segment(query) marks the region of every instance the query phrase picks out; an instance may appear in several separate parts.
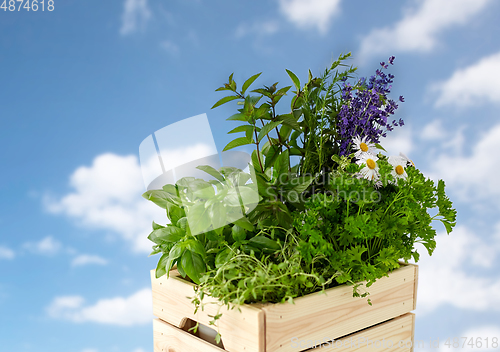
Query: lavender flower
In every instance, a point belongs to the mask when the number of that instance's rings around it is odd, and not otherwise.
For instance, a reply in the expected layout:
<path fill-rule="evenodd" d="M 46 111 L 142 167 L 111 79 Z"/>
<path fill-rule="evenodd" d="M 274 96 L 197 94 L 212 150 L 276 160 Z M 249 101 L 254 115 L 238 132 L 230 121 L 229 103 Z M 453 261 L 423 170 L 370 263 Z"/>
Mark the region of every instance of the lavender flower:
<path fill-rule="evenodd" d="M 344 82 L 341 93 L 342 94 L 343 104 L 339 112 L 337 125 L 340 139 L 340 155 L 349 155 L 352 151 L 352 141 L 355 136 L 362 138 L 366 137 L 366 140 L 372 143 L 380 143 L 380 137 L 385 137 L 387 131 L 392 131 L 395 126 L 401 126 L 404 124 L 403 120 L 388 122 L 389 116 L 394 114 L 398 106 L 395 101 L 388 98 L 387 95 L 391 91 L 394 75 L 382 72 L 389 66 L 384 62 L 380 62 L 382 68 L 376 70 L 376 74 L 367 81 L 364 77 L 359 81 L 356 87 Z M 393 56 L 389 58 L 389 62 L 392 66 L 395 57 Z"/>

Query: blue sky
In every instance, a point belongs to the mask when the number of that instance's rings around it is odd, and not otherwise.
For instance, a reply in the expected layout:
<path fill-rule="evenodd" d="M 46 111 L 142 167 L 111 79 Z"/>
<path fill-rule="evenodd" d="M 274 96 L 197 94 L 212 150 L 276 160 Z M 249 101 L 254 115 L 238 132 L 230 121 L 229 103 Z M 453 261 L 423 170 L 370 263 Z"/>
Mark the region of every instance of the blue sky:
<path fill-rule="evenodd" d="M 500 3 L 492 0 L 407 0 L 403 1 L 281 0 L 241 2 L 214 0 L 137 0 L 98 1 L 55 0 L 55 11 L 0 11 L 0 200 L 0 351 L 133 352 L 152 351 L 152 334 L 149 271 L 156 266 L 157 257 L 148 258 L 147 236 L 152 219 L 161 215 L 155 207 L 139 197 L 144 190 L 138 158 L 139 143 L 161 127 L 206 112 L 219 151 L 232 138 L 225 133 L 234 126 L 224 119 L 234 112 L 234 104 L 209 110 L 222 95 L 215 91 L 233 71 L 237 83 L 258 72 L 264 72 L 255 84 L 289 83 L 285 67 L 305 81 L 308 69 L 318 75 L 339 53 L 352 52 L 360 77 L 372 74 L 380 62 L 395 54 L 393 98 L 403 94 L 406 100 L 397 113 L 407 124 L 382 143 L 392 153 L 406 152 L 429 177 L 444 179 L 458 212 L 458 226 L 450 236 L 439 234 L 436 255 L 421 259 L 415 339 L 445 339 L 459 336 L 500 338 L 499 311 L 500 275 L 496 269 L 500 263 L 499 164 L 500 121 L 498 117 L 500 66 Z"/>

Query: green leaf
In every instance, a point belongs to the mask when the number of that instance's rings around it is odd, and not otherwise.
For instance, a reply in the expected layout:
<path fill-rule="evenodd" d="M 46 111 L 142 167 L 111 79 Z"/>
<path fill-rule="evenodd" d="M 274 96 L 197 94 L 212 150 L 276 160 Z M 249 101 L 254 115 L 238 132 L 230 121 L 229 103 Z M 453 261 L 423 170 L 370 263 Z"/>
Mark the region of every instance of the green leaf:
<path fill-rule="evenodd" d="M 243 96 L 245 92 L 248 88 L 261 74 L 262 73 L 259 73 L 252 76 L 244 82 L 241 93 Z"/>
<path fill-rule="evenodd" d="M 177 242 L 184 237 L 185 231 L 177 227 L 172 225 L 168 225 L 167 227 L 158 229 L 153 231 L 147 238 L 155 243 L 160 244 L 163 242 L 170 242 L 174 243 Z"/>
<path fill-rule="evenodd" d="M 219 201 L 220 202 L 216 202 L 209 207 L 209 211 L 208 212 L 213 228 L 216 229 L 222 227 L 227 224 L 226 223 L 226 209 L 223 203 Z"/>
<path fill-rule="evenodd" d="M 180 261 L 184 270 L 188 277 L 192 280 L 197 284 L 200 284 L 200 280 L 202 275 L 206 270 L 206 266 L 204 261 L 202 257 L 198 254 L 187 249 L 183 254 Z"/>
<path fill-rule="evenodd" d="M 263 126 L 260 131 L 257 138 L 258 142 L 260 142 L 268 133 L 281 124 L 281 122 L 279 121 L 274 121 L 269 123 L 268 123 Z"/>
<path fill-rule="evenodd" d="M 274 252 L 280 249 L 281 249 L 281 247 L 277 242 L 266 237 L 264 236 L 260 235 L 251 238 L 248 243 L 255 246 L 260 249 L 264 251 L 265 250 L 269 252 Z"/>
<path fill-rule="evenodd" d="M 224 182 L 225 180 L 223 176 L 217 170 L 211 166 L 207 165 L 201 165 L 196 167 L 199 169 L 207 173 L 212 176 L 216 179 L 221 182 Z"/>
<path fill-rule="evenodd" d="M 169 256 L 173 259 L 176 259 L 180 257 L 185 249 L 184 244 L 183 242 L 178 242 L 171 248 L 169 252 Z"/>
<path fill-rule="evenodd" d="M 290 77 L 294 84 L 297 91 L 298 93 L 300 90 L 300 82 L 298 78 L 294 73 L 287 69 L 286 70 L 286 71 Z"/>
<path fill-rule="evenodd" d="M 286 141 L 289 137 L 291 133 L 292 129 L 291 126 L 284 124 L 283 124 L 280 129 L 279 132 L 280 137 L 282 141 Z"/>
<path fill-rule="evenodd" d="M 214 197 L 215 197 L 215 191 L 212 185 L 212 184 L 209 183 L 201 179 L 196 179 L 190 183 L 188 188 L 196 197 L 204 199 L 210 199 Z"/>
<path fill-rule="evenodd" d="M 273 173 L 276 180 L 279 176 L 285 173 L 288 173 L 289 165 L 289 155 L 288 150 L 285 150 L 278 156 L 274 165 L 274 169 Z"/>
<path fill-rule="evenodd" d="M 283 115 L 279 115 L 277 116 L 277 120 L 281 121 L 284 125 L 287 125 L 298 131 L 301 131 L 300 124 L 298 123 L 296 118 L 291 114 L 285 114 Z"/>
<path fill-rule="evenodd" d="M 232 258 L 233 254 L 229 248 L 227 248 L 218 253 L 215 259 L 215 267 L 217 268 L 226 263 Z"/>
<path fill-rule="evenodd" d="M 237 225 L 234 225 L 232 228 L 232 236 L 235 241 L 241 241 L 245 240 L 246 236 L 246 234 L 245 230 L 241 227 Z"/>
<path fill-rule="evenodd" d="M 240 137 L 235 139 L 230 142 L 224 147 L 223 151 L 226 151 L 240 146 L 247 145 L 252 143 L 252 140 L 249 139 L 245 137 Z"/>
<path fill-rule="evenodd" d="M 254 231 L 254 227 L 252 223 L 245 217 L 242 218 L 237 220 L 233 222 L 240 227 L 243 228 L 248 231 Z"/>
<path fill-rule="evenodd" d="M 197 240 L 192 238 L 185 242 L 185 247 L 189 250 L 195 253 L 197 253 L 203 258 L 204 258 L 206 254 L 205 249 L 201 242 L 200 242 Z"/>
<path fill-rule="evenodd" d="M 236 133 L 241 132 L 245 132 L 248 139 L 248 132 L 250 132 L 250 137 L 254 130 L 254 126 L 250 125 L 241 125 L 228 132 L 228 134 Z"/>
<path fill-rule="evenodd" d="M 248 121 L 249 119 L 250 118 L 246 115 L 242 113 L 237 113 L 231 116 L 226 119 L 227 120 L 232 121 L 230 120 L 243 121 Z"/>
<path fill-rule="evenodd" d="M 376 143 L 375 142 L 375 147 L 384 151 L 387 152 L 380 144 Z"/>
<path fill-rule="evenodd" d="M 219 106 L 231 101 L 239 98 L 239 96 L 226 96 L 218 101 L 213 105 L 211 109 L 213 109 Z"/>
<path fill-rule="evenodd" d="M 162 190 L 152 190 L 145 192 L 142 196 L 146 199 L 151 201 L 157 205 L 166 210 L 168 202 L 169 203 L 173 203 L 175 204 L 172 199 L 173 197 L 171 194 Z"/>
<path fill-rule="evenodd" d="M 196 235 L 208 231 L 211 224 L 211 221 L 208 210 L 205 206 L 205 202 L 201 202 L 195 204 L 189 208 L 188 218 L 189 226 L 191 230 L 192 235 Z"/>
<path fill-rule="evenodd" d="M 184 209 L 176 205 L 171 203 L 167 203 L 167 209 L 166 207 L 167 216 L 170 220 L 173 225 L 177 224 L 178 220 L 185 216 L 185 214 Z"/>
<path fill-rule="evenodd" d="M 166 269 L 166 265 L 169 258 L 169 255 L 167 254 L 163 254 L 159 260 L 156 269 L 156 274 L 155 272 L 156 278 L 160 278 L 161 276 L 165 275 L 167 271 Z"/>
<path fill-rule="evenodd" d="M 263 171 L 261 167 L 261 165 L 264 165 L 264 161 L 261 153 L 258 154 L 256 149 L 252 153 L 251 157 L 253 166 L 255 169 L 261 172 Z M 259 160 L 259 155 L 260 157 L 260 163 Z"/>
<path fill-rule="evenodd" d="M 156 223 L 153 221 L 152 226 L 153 230 L 156 230 L 161 228 L 165 228 L 165 226 L 160 225 Z"/>

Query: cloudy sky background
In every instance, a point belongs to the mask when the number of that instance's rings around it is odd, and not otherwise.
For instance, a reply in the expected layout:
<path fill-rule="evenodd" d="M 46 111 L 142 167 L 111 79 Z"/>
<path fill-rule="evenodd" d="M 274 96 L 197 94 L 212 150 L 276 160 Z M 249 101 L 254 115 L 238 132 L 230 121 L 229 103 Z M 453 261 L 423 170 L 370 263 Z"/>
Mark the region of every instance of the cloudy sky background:
<path fill-rule="evenodd" d="M 341 53 L 352 52 L 359 77 L 372 75 L 380 62 L 395 54 L 393 97 L 406 97 L 397 114 L 407 123 L 382 142 L 392 155 L 403 151 L 430 177 L 444 179 L 458 212 L 458 226 L 449 237 L 439 225 L 438 247 L 433 257 L 421 256 L 415 339 L 440 339 L 442 352 L 447 338 L 464 337 L 500 338 L 500 275 L 496 269 L 500 263 L 499 176 L 500 105 L 500 2 L 491 0 L 414 0 L 377 2 L 361 0 L 280 0 L 244 2 L 193 0 L 146 0 L 96 1 L 56 0 L 54 12 L 0 11 L 0 164 L 0 346 L 4 351 L 71 352 L 152 352 L 152 324 L 149 271 L 156 266 L 157 257 L 147 258 L 150 246 L 146 239 L 152 219 L 162 219 L 163 212 L 140 197 L 144 190 L 138 152 L 140 142 L 153 132 L 188 117 L 207 113 L 218 151 L 233 137 L 226 134 L 234 125 L 224 121 L 235 109 L 235 104 L 209 110 L 222 94 L 215 91 L 233 71 L 239 85 L 252 74 L 264 72 L 255 84 L 290 84 L 284 68 L 292 70 L 305 82 L 308 68 L 317 75 Z M 190 131 L 186 130 L 181 138 L 189 141 Z"/>

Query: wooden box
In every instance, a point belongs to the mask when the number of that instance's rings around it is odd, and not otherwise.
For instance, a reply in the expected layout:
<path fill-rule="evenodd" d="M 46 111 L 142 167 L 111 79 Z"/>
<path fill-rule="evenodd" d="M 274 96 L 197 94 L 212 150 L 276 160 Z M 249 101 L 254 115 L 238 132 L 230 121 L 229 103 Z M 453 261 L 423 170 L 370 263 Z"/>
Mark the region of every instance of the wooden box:
<path fill-rule="evenodd" d="M 209 304 L 194 314 L 194 307 L 189 298 L 194 295 L 193 284 L 183 279 L 175 270 L 170 272 L 170 277 L 155 278 L 155 270 L 151 271 L 153 294 L 153 313 L 158 319 L 154 323 L 155 352 L 214 352 L 218 351 L 243 352 L 295 352 L 307 350 L 307 341 L 319 341 L 324 342 L 355 337 L 373 340 L 390 340 L 396 345 L 401 341 L 412 341 L 403 346 L 397 346 L 399 351 L 410 350 L 413 337 L 414 317 L 409 312 L 415 309 L 418 272 L 418 266 L 409 264 L 401 267 L 375 283 L 369 289 L 372 305 L 367 305 L 367 298 L 352 298 L 352 286 L 343 285 L 326 290 L 326 294 L 316 293 L 294 299 L 295 303 L 268 304 L 262 303 L 240 306 L 241 311 L 236 309 L 228 310 L 224 307 L 220 310 L 222 317 L 217 321 L 222 338 L 223 349 L 185 331 L 196 321 L 208 327 L 212 316 L 217 313 L 217 306 Z M 354 349 L 380 351 L 388 346 L 377 346 L 359 345 Z M 215 300 L 207 296 L 205 302 Z M 334 347 L 325 345 L 322 349 Z"/>

